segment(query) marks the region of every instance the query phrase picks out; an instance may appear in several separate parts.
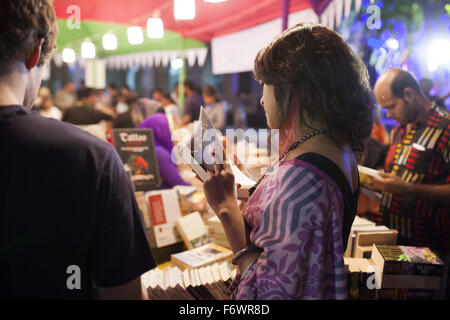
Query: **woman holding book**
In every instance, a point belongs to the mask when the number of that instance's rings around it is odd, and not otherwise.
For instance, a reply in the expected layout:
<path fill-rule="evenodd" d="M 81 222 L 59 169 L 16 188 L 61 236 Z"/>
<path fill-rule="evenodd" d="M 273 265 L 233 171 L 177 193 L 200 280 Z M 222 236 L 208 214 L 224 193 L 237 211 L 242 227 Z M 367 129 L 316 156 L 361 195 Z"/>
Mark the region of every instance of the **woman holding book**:
<path fill-rule="evenodd" d="M 355 152 L 362 151 L 362 141 L 371 133 L 374 103 L 367 70 L 362 62 L 337 33 L 318 24 L 300 24 L 285 31 L 257 54 L 254 67 L 255 78 L 263 84 L 262 106 L 265 110 L 269 128 L 280 130 L 280 159 L 256 185 L 242 213 L 238 208 L 234 191 L 234 177 L 226 167 L 223 171 L 216 163 L 214 171 L 204 185 L 206 198 L 222 223 L 235 255 L 233 262 L 238 265 L 238 273 L 231 287 L 232 299 L 347 299 L 347 291 L 343 256 L 352 223 L 356 212 L 359 182 Z"/>

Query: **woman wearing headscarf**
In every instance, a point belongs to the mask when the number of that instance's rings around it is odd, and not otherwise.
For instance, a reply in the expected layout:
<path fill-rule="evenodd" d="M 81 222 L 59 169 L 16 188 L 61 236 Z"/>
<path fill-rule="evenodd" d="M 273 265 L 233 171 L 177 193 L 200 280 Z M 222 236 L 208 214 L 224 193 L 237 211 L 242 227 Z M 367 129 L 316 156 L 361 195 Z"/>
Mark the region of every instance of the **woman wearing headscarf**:
<path fill-rule="evenodd" d="M 144 120 L 139 127 L 142 129 L 152 129 L 155 143 L 155 148 L 158 165 L 162 183 L 160 189 L 168 189 L 178 185 L 191 185 L 183 180 L 180 175 L 177 166 L 173 162 L 171 158 L 171 154 L 174 147 L 171 138 L 171 134 L 168 121 L 166 115 L 162 113 L 155 113 Z"/>

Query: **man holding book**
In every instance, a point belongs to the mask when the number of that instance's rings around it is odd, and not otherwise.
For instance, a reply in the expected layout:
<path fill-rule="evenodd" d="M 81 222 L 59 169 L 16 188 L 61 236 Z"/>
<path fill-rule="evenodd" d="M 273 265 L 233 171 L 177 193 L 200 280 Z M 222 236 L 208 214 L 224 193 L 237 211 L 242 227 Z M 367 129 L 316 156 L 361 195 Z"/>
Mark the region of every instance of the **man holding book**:
<path fill-rule="evenodd" d="M 120 159 L 111 145 L 69 124 L 42 117 L 30 110 L 35 100 L 41 82 L 42 70 L 55 46 L 57 27 L 55 13 L 50 0 L 23 0 L 19 1 L 3 1 L 0 6 L 0 111 L 0 203 L 0 299 L 91 299 L 95 297 L 95 287 L 99 298 L 138 299 L 142 297 L 140 275 L 155 266 L 145 235 L 132 189 Z"/>
<path fill-rule="evenodd" d="M 424 95 L 418 83 L 410 73 L 400 69 L 391 69 L 382 74 L 376 82 L 374 90 L 376 98 L 381 107 L 387 111 L 387 116 L 399 122 L 399 126 L 394 129 L 391 134 L 391 144 L 385 164 L 385 171 L 390 173 L 381 173 L 374 180 L 374 186 L 384 192 L 380 205 L 379 223 L 398 230 L 398 244 L 403 245 L 429 247 L 443 257 L 450 255 L 450 117 L 448 112 L 439 108 Z"/>

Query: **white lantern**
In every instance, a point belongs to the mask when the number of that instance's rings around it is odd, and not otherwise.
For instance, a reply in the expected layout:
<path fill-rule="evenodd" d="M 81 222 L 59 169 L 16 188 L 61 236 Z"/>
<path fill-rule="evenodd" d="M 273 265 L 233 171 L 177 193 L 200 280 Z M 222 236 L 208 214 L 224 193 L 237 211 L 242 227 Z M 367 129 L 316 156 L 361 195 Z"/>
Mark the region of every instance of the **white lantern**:
<path fill-rule="evenodd" d="M 86 40 L 82 43 L 81 48 L 81 53 L 82 57 L 87 59 L 91 59 L 95 58 L 96 54 L 96 49 L 94 44 L 89 40 Z"/>
<path fill-rule="evenodd" d="M 128 39 L 129 43 L 133 45 L 142 44 L 144 41 L 143 33 L 142 28 L 137 26 L 132 26 L 134 27 L 128 27 L 127 31 Z"/>
<path fill-rule="evenodd" d="M 104 35 L 102 40 L 103 44 L 103 48 L 106 50 L 113 50 L 117 49 L 117 38 L 114 34 L 110 34 L 110 33 Z"/>
<path fill-rule="evenodd" d="M 176 20 L 191 20 L 195 18 L 195 0 L 174 0 L 174 16 Z"/>
<path fill-rule="evenodd" d="M 65 48 L 62 53 L 62 60 L 65 62 L 69 64 L 74 63 L 76 59 L 76 55 L 74 50 L 69 48 Z"/>
<path fill-rule="evenodd" d="M 158 18 L 149 18 L 147 21 L 147 33 L 148 37 L 152 39 L 163 38 L 164 34 L 164 28 L 162 19 Z"/>
<path fill-rule="evenodd" d="M 174 60 L 171 63 L 171 67 L 176 70 L 180 69 L 182 68 L 184 63 L 183 60 L 184 59 L 178 58 Z"/>

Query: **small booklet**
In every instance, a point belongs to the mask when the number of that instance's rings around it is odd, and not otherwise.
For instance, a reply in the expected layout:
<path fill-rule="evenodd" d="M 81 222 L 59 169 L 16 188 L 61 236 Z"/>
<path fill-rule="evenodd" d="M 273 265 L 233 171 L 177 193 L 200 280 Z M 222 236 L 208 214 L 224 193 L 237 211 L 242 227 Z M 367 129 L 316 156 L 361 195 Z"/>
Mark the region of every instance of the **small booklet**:
<path fill-rule="evenodd" d="M 375 177 L 379 177 L 379 173 L 382 172 L 371 168 L 370 168 L 360 165 L 358 165 L 358 169 L 360 177 L 360 182 L 368 185 L 372 185 L 373 179 Z"/>
<path fill-rule="evenodd" d="M 230 167 L 235 177 L 235 183 L 244 186 L 253 186 L 255 181 L 242 172 L 231 160 L 232 158 L 226 152 L 223 147 L 223 138 L 219 131 L 214 128 L 208 116 L 203 107 L 201 108 L 199 120 L 194 123 L 194 133 L 190 140 L 186 143 L 179 143 L 175 148 L 178 157 L 185 163 L 190 166 L 200 179 L 204 182 L 209 179 L 209 175 L 207 171 L 215 172 L 214 162 L 219 162 L 225 160 Z M 215 156 L 212 156 L 213 152 L 215 152 Z M 225 154 L 225 159 L 221 156 Z M 219 164 L 222 168 L 223 168 L 223 164 Z"/>

